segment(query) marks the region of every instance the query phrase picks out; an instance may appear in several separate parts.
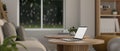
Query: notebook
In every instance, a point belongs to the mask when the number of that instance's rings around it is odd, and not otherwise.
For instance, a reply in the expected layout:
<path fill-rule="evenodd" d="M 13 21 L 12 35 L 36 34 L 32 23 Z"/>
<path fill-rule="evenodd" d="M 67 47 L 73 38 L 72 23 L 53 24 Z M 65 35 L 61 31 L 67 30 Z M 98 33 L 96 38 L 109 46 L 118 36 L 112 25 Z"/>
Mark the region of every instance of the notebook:
<path fill-rule="evenodd" d="M 67 41 L 71 41 L 82 40 L 87 30 L 87 26 L 80 26 L 77 30 L 77 31 L 74 37 L 72 38 L 65 38 L 61 40 Z"/>

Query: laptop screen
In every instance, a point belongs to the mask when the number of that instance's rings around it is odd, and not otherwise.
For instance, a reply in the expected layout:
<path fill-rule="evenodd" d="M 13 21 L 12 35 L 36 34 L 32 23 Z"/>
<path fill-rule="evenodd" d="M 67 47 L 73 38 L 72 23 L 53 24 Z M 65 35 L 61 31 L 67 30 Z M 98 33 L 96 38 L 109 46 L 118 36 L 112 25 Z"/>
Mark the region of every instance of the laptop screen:
<path fill-rule="evenodd" d="M 75 34 L 74 38 L 80 39 L 84 39 L 83 38 L 87 30 L 87 26 L 80 26 L 77 30 L 76 34 Z"/>

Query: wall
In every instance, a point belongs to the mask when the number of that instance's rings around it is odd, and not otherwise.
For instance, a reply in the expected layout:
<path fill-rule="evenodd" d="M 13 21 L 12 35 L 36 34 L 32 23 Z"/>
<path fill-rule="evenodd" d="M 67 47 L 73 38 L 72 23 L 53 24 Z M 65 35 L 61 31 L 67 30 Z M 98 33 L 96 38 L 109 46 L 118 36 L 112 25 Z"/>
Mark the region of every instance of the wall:
<path fill-rule="evenodd" d="M 78 27 L 80 24 L 79 19 L 80 21 L 80 16 L 79 18 L 80 12 L 79 13 L 80 8 L 79 4 L 80 6 L 79 2 L 80 3 L 79 1 L 81 0 L 66 0 L 66 27 L 68 28 L 72 26 Z"/>
<path fill-rule="evenodd" d="M 81 24 L 79 25 L 83 25 L 88 26 L 88 31 L 85 33 L 91 37 L 94 37 L 95 31 L 95 0 L 80 0 L 80 22 Z"/>
<path fill-rule="evenodd" d="M 65 23 L 66 28 L 68 28 L 72 26 L 76 26 L 77 27 L 81 25 L 85 25 L 88 26 L 88 30 L 86 34 L 87 35 L 91 36 L 89 37 L 94 37 L 95 32 L 94 34 L 95 29 L 94 31 L 95 27 L 94 29 L 95 25 L 95 20 L 94 11 L 95 13 L 94 9 L 95 11 L 94 4 L 94 0 L 66 0 L 65 10 L 66 24 Z M 58 34 L 56 33 L 63 31 L 61 30 L 26 30 L 26 32 L 25 36 L 30 37 L 35 37 L 41 41 L 47 48 L 48 49 L 50 50 L 48 51 L 55 51 L 55 45 L 48 43 L 46 38 L 44 38 L 44 35 L 53 35 Z M 7 13 L 9 20 L 10 21 L 16 24 L 17 26 L 19 19 L 18 19 L 19 17 L 19 10 L 18 12 L 19 8 L 18 5 L 19 7 L 19 0 L 3 0 L 7 5 L 7 7 L 8 13 Z"/>
<path fill-rule="evenodd" d="M 17 0 L 2 0 L 7 6 L 7 13 L 8 11 L 7 15 L 9 20 L 10 21 L 16 24 L 17 26 L 16 22 L 17 24 L 17 16 L 18 18 L 17 14 L 18 16 L 17 8 L 18 10 L 17 5 L 18 7 L 17 2 L 18 4 Z"/>

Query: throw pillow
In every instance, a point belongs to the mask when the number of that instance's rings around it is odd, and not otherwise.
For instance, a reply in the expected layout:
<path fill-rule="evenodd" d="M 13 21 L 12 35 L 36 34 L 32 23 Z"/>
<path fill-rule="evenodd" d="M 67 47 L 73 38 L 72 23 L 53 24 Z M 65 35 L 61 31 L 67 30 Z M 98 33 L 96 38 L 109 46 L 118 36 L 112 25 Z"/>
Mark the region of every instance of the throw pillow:
<path fill-rule="evenodd" d="M 16 34 L 16 30 L 15 26 L 11 23 L 9 22 L 7 22 L 2 26 L 4 37 L 5 38 L 13 36 L 14 36 L 18 35 Z M 16 40 L 16 38 L 15 38 L 12 40 Z"/>
<path fill-rule="evenodd" d="M 4 38 L 3 33 L 0 25 L 0 44 L 4 44 L 3 43 Z"/>
<path fill-rule="evenodd" d="M 5 22 L 8 22 L 4 19 L 0 19 L 0 44 L 3 44 L 4 36 L 3 35 L 2 26 L 3 26 Z"/>
<path fill-rule="evenodd" d="M 24 37 L 25 31 L 23 27 L 21 26 L 16 29 L 17 35 L 18 36 L 16 40 L 17 41 L 24 41 L 25 40 Z"/>

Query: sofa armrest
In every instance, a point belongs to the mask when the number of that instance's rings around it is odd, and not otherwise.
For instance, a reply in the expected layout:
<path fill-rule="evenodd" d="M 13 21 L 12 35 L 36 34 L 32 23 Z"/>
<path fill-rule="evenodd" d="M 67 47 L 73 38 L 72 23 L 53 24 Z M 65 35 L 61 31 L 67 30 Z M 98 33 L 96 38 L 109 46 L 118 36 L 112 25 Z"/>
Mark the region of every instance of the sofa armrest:
<path fill-rule="evenodd" d="M 25 37 L 25 41 L 38 41 L 36 38 L 32 37 Z"/>

